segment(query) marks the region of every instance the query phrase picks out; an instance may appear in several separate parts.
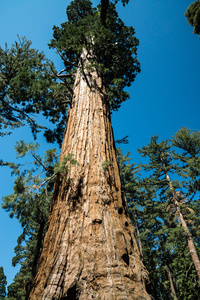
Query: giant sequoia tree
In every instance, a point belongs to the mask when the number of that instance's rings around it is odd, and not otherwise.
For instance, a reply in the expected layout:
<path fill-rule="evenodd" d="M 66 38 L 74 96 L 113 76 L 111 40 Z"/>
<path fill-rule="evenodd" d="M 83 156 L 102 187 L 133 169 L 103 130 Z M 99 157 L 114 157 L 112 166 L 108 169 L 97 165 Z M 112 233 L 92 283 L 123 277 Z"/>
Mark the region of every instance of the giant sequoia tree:
<path fill-rule="evenodd" d="M 73 0 L 67 9 L 68 21 L 59 27 L 54 27 L 54 38 L 51 42 L 50 46 L 57 49 L 65 64 L 65 68 L 57 75 L 61 80 L 69 92 L 70 105 L 60 159 L 62 162 L 70 153 L 78 163 L 59 173 L 55 183 L 48 222 L 48 227 L 39 264 L 38 270 L 28 299 L 150 299 L 145 289 L 145 280 L 147 273 L 141 261 L 125 201 L 122 196 L 119 172 L 110 118 L 110 110 L 119 108 L 122 101 L 127 99 L 128 95 L 124 88 L 130 85 L 139 70 L 139 64 L 136 58 L 136 48 L 138 42 L 134 35 L 134 28 L 126 26 L 118 16 L 114 4 L 106 0 L 102 0 L 98 8 L 92 8 L 91 2 L 87 0 Z"/>

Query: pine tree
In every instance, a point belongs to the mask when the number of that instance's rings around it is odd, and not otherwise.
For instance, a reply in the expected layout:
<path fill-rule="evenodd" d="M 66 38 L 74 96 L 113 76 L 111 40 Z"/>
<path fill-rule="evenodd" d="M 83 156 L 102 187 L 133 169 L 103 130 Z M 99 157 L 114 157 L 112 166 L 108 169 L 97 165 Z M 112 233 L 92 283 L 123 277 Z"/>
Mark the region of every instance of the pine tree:
<path fill-rule="evenodd" d="M 188 225 L 184 216 L 184 211 L 191 210 L 191 206 L 187 200 L 185 199 L 183 191 L 185 191 L 186 183 L 182 183 L 182 181 L 173 181 L 170 177 L 169 173 L 177 172 L 179 175 L 185 172 L 184 166 L 181 167 L 173 162 L 173 156 L 177 157 L 179 154 L 175 155 L 175 153 L 170 152 L 170 146 L 167 141 L 159 143 L 157 141 L 158 137 L 156 136 L 151 139 L 149 146 L 144 146 L 139 152 L 144 156 L 151 158 L 149 164 L 144 165 L 145 170 L 151 171 L 150 179 L 153 183 L 156 188 L 160 193 L 161 200 L 165 200 L 165 208 L 171 215 L 175 217 L 178 222 L 177 225 L 181 224 L 181 233 L 185 236 L 190 254 L 198 275 L 198 254 L 194 244 Z M 174 234 L 172 230 L 171 235 Z"/>
<path fill-rule="evenodd" d="M 165 203 L 157 194 L 157 187 L 153 179 L 154 178 L 144 178 L 140 184 L 142 192 L 138 199 L 139 201 L 137 205 L 141 208 L 138 214 L 138 221 L 140 225 L 140 236 L 143 248 L 144 263 L 149 271 L 151 293 L 155 299 L 175 299 L 176 295 L 176 291 L 174 285 L 174 275 L 170 266 L 170 262 L 172 258 L 171 252 L 167 243 L 173 227 L 172 223 L 169 219 Z"/>
<path fill-rule="evenodd" d="M 149 272 L 150 283 L 148 285 L 148 291 L 154 299 L 173 299 L 177 298 L 174 283 L 174 277 L 170 269 L 170 262 L 172 258 L 169 247 L 166 246 L 166 240 L 168 239 L 169 229 L 168 213 L 166 210 L 165 204 L 157 198 L 156 189 L 156 184 L 152 179 L 141 179 L 141 175 L 138 171 L 142 168 L 130 163 L 129 152 L 124 157 L 120 148 L 118 151 L 119 167 L 123 193 L 127 204 L 131 219 L 135 228 L 136 236 L 140 252 L 141 259 L 143 260 Z"/>
<path fill-rule="evenodd" d="M 57 155 L 55 149 L 51 149 L 46 152 L 43 159 L 35 152 L 38 150 L 39 144 L 27 144 L 23 141 L 21 141 L 16 143 L 15 149 L 17 154 L 17 159 L 29 161 L 27 163 L 21 162 L 17 164 L 11 163 L 7 163 L 15 177 L 13 192 L 7 196 L 3 197 L 3 201 L 2 208 L 9 212 L 10 217 L 16 217 L 19 221 L 23 229 L 22 234 L 18 237 L 17 244 L 15 248 L 15 256 L 12 261 L 13 267 L 20 263 L 21 267 L 20 270 L 15 277 L 14 281 L 8 288 L 8 299 L 24 299 L 29 292 L 30 286 L 35 276 L 43 242 L 49 211 L 50 201 L 52 193 L 53 184 L 53 180 L 61 167 L 57 162 Z"/>
<path fill-rule="evenodd" d="M 6 43 L 5 49 L 0 47 L 0 136 L 11 134 L 12 130 L 21 126 L 29 125 L 35 139 L 39 131 L 43 130 L 48 141 L 56 141 L 60 142 L 63 136 L 63 131 L 65 123 L 67 107 L 67 100 L 69 96 L 66 90 L 61 84 L 56 82 L 57 74 L 53 63 L 47 59 L 43 53 L 31 47 L 31 42 L 24 37 L 22 37 L 9 48 Z M 49 121 L 57 125 L 52 130 L 48 129 L 41 124 L 38 124 L 36 117 L 39 113 L 44 115 Z"/>
<path fill-rule="evenodd" d="M 150 170 L 149 176 L 145 178 L 138 172 L 142 166 L 140 167 L 130 163 L 129 153 L 123 157 L 122 151 L 118 148 L 118 155 L 123 194 L 127 202 L 129 212 L 134 225 L 140 253 L 146 267 L 149 272 L 150 283 L 148 287 L 148 291 L 154 299 L 179 299 L 183 300 L 192 299 L 198 299 L 200 293 L 197 273 L 193 264 L 188 246 L 187 241 L 184 237 L 184 230 L 179 221 L 178 214 L 169 189 L 169 183 L 166 179 L 165 168 L 162 167 L 163 161 L 158 157 L 161 152 L 165 152 L 165 163 L 168 167 L 167 171 L 173 176 L 174 173 L 181 176 L 181 180 L 171 181 L 178 191 L 182 191 L 188 199 L 180 200 L 181 211 L 197 248 L 199 254 L 199 200 L 197 199 L 199 174 L 198 168 L 199 164 L 199 132 L 190 130 L 186 128 L 183 128 L 176 133 L 172 139 L 173 151 L 171 151 L 171 147 L 168 142 L 157 143 L 157 137 L 152 138 L 152 143 L 145 147 L 147 157 L 151 157 L 149 164 L 143 166 L 146 170 Z"/>
<path fill-rule="evenodd" d="M 173 155 L 174 155 L 175 160 L 179 161 L 181 164 L 180 168 L 177 170 L 178 174 L 184 178 L 184 185 L 187 191 L 186 197 L 190 197 L 193 198 L 200 190 L 199 186 L 200 180 L 200 169 L 199 165 L 200 159 L 200 131 L 191 130 L 183 126 L 172 138 L 172 145 L 180 150 L 178 151 L 174 151 Z"/>
<path fill-rule="evenodd" d="M 5 299 L 6 295 L 6 287 L 7 283 L 5 274 L 4 273 L 3 267 L 0 267 L 0 300 L 1 300 Z"/>
<path fill-rule="evenodd" d="M 110 110 L 119 108 L 121 102 L 126 100 L 128 96 L 124 90 L 125 86 L 130 85 L 139 70 L 139 65 L 135 55 L 138 42 L 135 38 L 133 28 L 125 26 L 123 22 L 119 19 L 114 5 L 106 1 L 102 1 L 98 9 L 92 8 L 90 1 L 83 0 L 79 1 L 74 0 L 67 8 L 68 21 L 59 28 L 54 27 L 54 38 L 51 43 L 51 47 L 55 47 L 63 58 L 66 68 L 60 72 L 59 76 L 72 94 L 72 99 L 61 152 L 61 163 L 65 155 L 73 154 L 79 164 L 74 166 L 66 173 L 60 173 L 56 180 L 51 205 L 47 231 L 44 242 L 38 270 L 29 299 L 38 299 L 42 298 L 55 299 L 113 299 L 118 297 L 125 299 L 150 299 L 145 290 L 144 279 L 147 274 L 140 260 L 139 253 L 125 203 L 122 198 L 119 172 L 110 119 Z M 69 87 L 74 76 L 75 78 L 73 90 Z M 100 9 L 107 3 L 105 10 Z"/>
<path fill-rule="evenodd" d="M 148 211 L 149 206 L 146 202 L 147 211 L 145 211 L 145 196 L 147 195 L 144 191 L 144 185 L 141 180 L 139 170 L 140 172 L 141 167 L 130 163 L 131 158 L 129 157 L 130 153 L 128 152 L 124 157 L 122 151 L 119 147 L 117 151 L 119 163 L 120 176 L 122 185 L 123 197 L 127 206 L 128 211 L 135 230 L 136 239 L 137 241 L 141 259 L 145 264 L 149 273 L 150 285 L 147 281 L 147 289 L 149 293 L 152 297 L 156 299 L 160 298 L 161 294 L 158 277 L 156 277 L 157 275 L 156 269 L 158 269 L 156 263 L 155 252 L 152 251 L 151 239 L 149 233 L 153 232 L 152 231 L 152 227 L 150 230 L 150 220 L 151 216 L 154 217 L 155 213 Z M 152 200 L 149 193 L 146 199 L 148 203 Z"/>

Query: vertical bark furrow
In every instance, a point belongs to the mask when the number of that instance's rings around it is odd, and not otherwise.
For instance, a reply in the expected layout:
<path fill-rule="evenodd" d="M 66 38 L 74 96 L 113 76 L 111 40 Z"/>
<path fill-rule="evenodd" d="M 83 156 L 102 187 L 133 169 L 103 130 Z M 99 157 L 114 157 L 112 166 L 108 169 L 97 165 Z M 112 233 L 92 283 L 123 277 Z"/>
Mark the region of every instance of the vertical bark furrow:
<path fill-rule="evenodd" d="M 89 87 L 86 82 L 83 75 L 78 71 L 76 76 L 72 106 L 69 112 L 68 122 L 61 152 L 61 160 L 70 153 L 80 164 L 71 166 L 66 179 L 61 177 L 62 181 L 57 181 L 55 185 L 49 224 L 40 261 L 38 272 L 29 299 L 33 300 L 44 299 L 77 299 L 82 300 L 97 299 L 101 300 L 128 299 L 150 299 L 145 290 L 142 277 L 142 266 L 130 221 L 123 207 L 121 193 L 121 187 L 118 167 L 109 112 L 106 102 L 99 89 L 94 86 L 94 81 L 100 88 L 101 80 L 96 73 L 92 74 L 93 83 L 88 75 Z"/>

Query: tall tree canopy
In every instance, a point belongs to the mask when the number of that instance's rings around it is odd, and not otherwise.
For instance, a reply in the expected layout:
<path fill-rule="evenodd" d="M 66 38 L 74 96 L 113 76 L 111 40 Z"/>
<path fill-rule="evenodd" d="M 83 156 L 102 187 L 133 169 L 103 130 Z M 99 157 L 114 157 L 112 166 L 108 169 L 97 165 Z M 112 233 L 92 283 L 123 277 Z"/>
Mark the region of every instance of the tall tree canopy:
<path fill-rule="evenodd" d="M 49 46 L 56 49 L 64 61 L 65 68 L 58 76 L 63 80 L 70 91 L 72 92 L 72 88 L 73 80 L 77 67 L 81 65 L 83 71 L 85 63 L 81 56 L 84 48 L 87 52 L 87 57 L 90 63 L 87 62 L 87 71 L 96 70 L 102 78 L 106 91 L 111 110 L 115 110 L 119 108 L 122 102 L 128 99 L 129 94 L 123 89 L 134 81 L 136 75 L 140 70 L 140 65 L 136 57 L 138 41 L 134 36 L 135 32 L 133 28 L 125 25 L 123 21 L 119 18 L 114 4 L 109 4 L 106 14 L 106 18 L 104 21 L 105 11 L 101 18 L 101 5 L 94 9 L 90 0 L 73 0 L 67 8 L 67 13 L 68 21 L 64 23 L 59 27 L 54 26 L 54 37 Z"/>
<path fill-rule="evenodd" d="M 57 72 L 52 62 L 47 59 L 43 54 L 31 47 L 31 42 L 24 38 L 19 38 L 19 41 L 12 45 L 10 49 L 6 46 L 5 49 L 0 48 L 0 111 L 1 115 L 0 120 L 0 135 L 10 134 L 12 129 L 28 124 L 34 136 L 44 128 L 44 134 L 48 142 L 58 141 L 61 145 L 66 117 L 67 108 L 72 98 L 73 92 L 74 76 L 78 64 L 86 64 L 81 59 L 82 48 L 88 51 L 90 63 L 87 67 L 89 73 L 94 68 L 101 74 L 106 91 L 111 110 L 115 110 L 119 108 L 122 101 L 129 99 L 129 94 L 123 89 L 132 83 L 137 73 L 140 72 L 140 65 L 136 57 L 136 49 L 139 41 L 134 37 L 134 29 L 125 25 L 119 17 L 114 6 L 119 1 L 114 1 L 110 5 L 108 0 L 102 0 L 98 8 L 93 8 L 90 0 L 76 0 L 71 2 L 67 9 L 67 13 L 68 21 L 62 24 L 61 27 L 54 27 L 54 37 L 49 46 L 56 49 L 64 61 L 65 69 Z M 46 128 L 36 120 L 36 115 L 42 113 L 49 121 L 56 125 L 54 129 Z M 129 0 L 122 0 L 124 6 Z"/>

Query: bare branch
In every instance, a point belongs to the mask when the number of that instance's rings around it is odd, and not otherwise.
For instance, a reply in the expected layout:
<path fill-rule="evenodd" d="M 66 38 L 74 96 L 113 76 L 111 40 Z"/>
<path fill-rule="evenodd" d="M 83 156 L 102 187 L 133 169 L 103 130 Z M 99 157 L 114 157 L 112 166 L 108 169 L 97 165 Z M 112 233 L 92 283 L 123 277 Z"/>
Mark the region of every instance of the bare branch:
<path fill-rule="evenodd" d="M 61 102 L 63 103 L 61 104 L 70 104 L 71 102 L 71 100 L 66 100 Z"/>
<path fill-rule="evenodd" d="M 58 74 L 52 69 L 52 71 L 55 77 L 56 77 L 63 81 L 63 82 L 71 94 L 72 96 L 73 94 L 73 90 L 69 84 L 66 80 L 65 78 L 67 77 L 71 77 L 72 75 L 62 74 L 65 70 L 66 72 L 66 69 L 61 70 Z"/>
<path fill-rule="evenodd" d="M 67 68 L 63 69 L 56 75 L 58 76 L 64 72 L 68 70 L 66 69 Z"/>
<path fill-rule="evenodd" d="M 76 68 L 79 66 L 77 65 L 74 63 L 73 63 L 70 61 L 64 58 L 64 56 L 60 53 L 58 51 L 58 53 L 63 61 L 67 64 L 73 66 L 71 67 L 76 67 Z M 67 48 L 69 49 L 72 47 Z"/>
<path fill-rule="evenodd" d="M 3 99 L 1 99 L 1 100 L 5 106 L 6 106 L 12 110 L 18 112 L 20 114 L 21 114 L 31 122 L 29 123 L 35 124 L 37 125 L 34 120 L 25 113 L 24 112 L 24 111 L 13 107 L 9 104 Z M 42 128 L 46 128 L 44 127 L 39 127 Z M 18 117 L 20 116 L 16 117 L 16 118 L 20 118 Z"/>
<path fill-rule="evenodd" d="M 55 176 L 59 173 L 58 172 L 54 173 L 51 177 L 48 178 L 40 184 L 37 188 L 38 189 L 39 189 L 45 184 L 55 177 Z"/>
<path fill-rule="evenodd" d="M 31 152 L 31 153 L 35 160 L 47 171 L 48 171 L 48 167 L 47 169 L 42 163 L 32 151 Z"/>
<path fill-rule="evenodd" d="M 57 74 L 57 77 L 60 78 L 68 78 L 72 76 L 73 75 L 67 74 L 59 74 L 61 75 Z"/>

